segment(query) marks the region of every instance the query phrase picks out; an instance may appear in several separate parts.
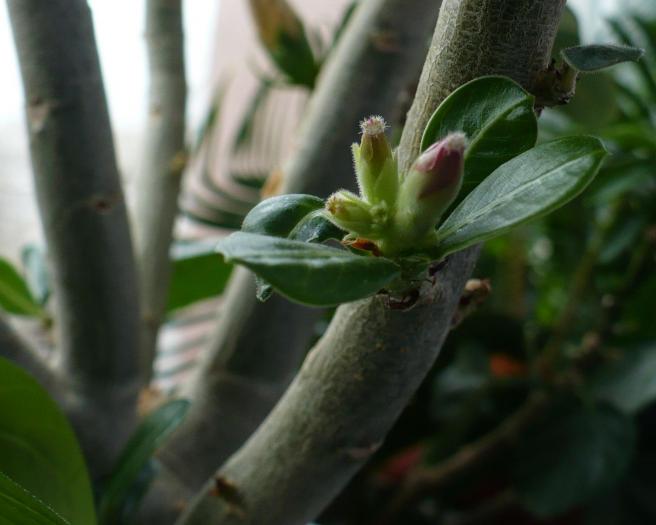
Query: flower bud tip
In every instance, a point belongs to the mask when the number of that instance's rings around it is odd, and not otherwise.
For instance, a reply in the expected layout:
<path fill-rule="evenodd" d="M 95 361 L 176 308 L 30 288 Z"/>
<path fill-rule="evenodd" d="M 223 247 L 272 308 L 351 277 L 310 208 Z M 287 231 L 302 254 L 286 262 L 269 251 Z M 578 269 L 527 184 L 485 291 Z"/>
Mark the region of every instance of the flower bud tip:
<path fill-rule="evenodd" d="M 379 115 L 376 115 L 368 117 L 360 122 L 360 126 L 362 134 L 375 135 L 383 134 L 387 127 L 388 127 L 383 117 Z"/>

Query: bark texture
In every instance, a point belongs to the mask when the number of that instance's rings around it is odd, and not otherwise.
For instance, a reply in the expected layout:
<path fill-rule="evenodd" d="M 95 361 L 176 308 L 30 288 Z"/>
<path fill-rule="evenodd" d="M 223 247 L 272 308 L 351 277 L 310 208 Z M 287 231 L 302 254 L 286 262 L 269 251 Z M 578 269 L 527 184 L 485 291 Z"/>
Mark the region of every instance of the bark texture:
<path fill-rule="evenodd" d="M 215 474 L 179 521 L 179 525 L 221 524 L 302 525 L 316 517 L 376 449 L 432 365 L 446 336 L 463 287 L 475 264 L 479 249 L 474 248 L 452 255 L 439 273 L 436 286 L 422 291 L 419 303 L 410 311 L 389 310 L 378 297 L 340 307 L 328 331 L 308 357 L 302 369 L 276 407 L 247 443 Z M 477 76 L 492 73 L 506 74 L 529 88 L 534 74 L 548 63 L 564 0 L 446 0 L 443 5 L 431 48 L 401 142 L 401 168 L 406 168 L 419 151 L 419 141 L 427 120 L 439 103 L 452 89 Z"/>
<path fill-rule="evenodd" d="M 142 366 L 146 380 L 150 379 L 156 347 L 158 330 L 165 312 L 171 268 L 169 252 L 178 208 L 177 204 L 182 174 L 186 162 L 185 143 L 185 112 L 187 90 L 185 76 L 182 0 L 147 0 L 146 5 L 146 39 L 150 81 L 148 121 L 146 131 L 146 143 L 141 173 L 137 181 L 137 197 L 134 228 L 138 257 L 142 315 L 141 346 Z"/>
<path fill-rule="evenodd" d="M 57 305 L 58 358 L 63 379 L 68 385 L 67 405 L 94 470 L 97 474 L 108 467 L 132 426 L 135 402 L 139 386 L 138 345 L 138 303 L 135 268 L 125 205 L 117 167 L 108 113 L 89 8 L 85 0 L 7 0 L 21 69 L 27 105 L 27 120 L 33 169 L 40 213 L 51 259 L 53 283 Z"/>

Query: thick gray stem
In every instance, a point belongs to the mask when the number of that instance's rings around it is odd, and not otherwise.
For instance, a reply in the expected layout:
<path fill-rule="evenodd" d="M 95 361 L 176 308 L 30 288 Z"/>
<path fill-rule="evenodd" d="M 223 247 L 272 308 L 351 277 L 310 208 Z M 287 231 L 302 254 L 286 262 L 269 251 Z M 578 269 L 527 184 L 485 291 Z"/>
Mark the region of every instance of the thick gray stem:
<path fill-rule="evenodd" d="M 194 405 L 184 425 L 160 454 L 160 459 L 191 487 L 198 489 L 216 467 L 241 445 L 256 428 L 282 394 L 300 365 L 322 311 L 293 304 L 276 295 L 266 303 L 257 302 L 252 274 L 239 268 L 230 284 L 209 354 L 194 384 Z M 297 148 L 286 167 L 283 191 L 310 193 L 326 196 L 336 189 L 355 185 L 349 144 L 358 140 L 358 123 L 365 115 L 380 114 L 392 118 L 405 91 L 410 90 L 420 73 L 439 8 L 439 2 L 420 0 L 372 0 L 362 3 L 348 27 L 336 51 L 325 67 L 302 126 Z"/>
<path fill-rule="evenodd" d="M 134 228 L 138 257 L 142 314 L 141 347 L 142 367 L 147 380 L 151 377 L 158 332 L 165 310 L 171 269 L 169 252 L 173 234 L 173 228 L 178 209 L 177 202 L 182 173 L 185 165 L 185 117 L 186 95 L 182 14 L 182 0 L 147 0 L 146 5 L 146 35 L 150 81 L 149 104 L 145 151 L 142 168 L 137 181 L 137 197 Z"/>
<path fill-rule="evenodd" d="M 454 254 L 438 275 L 437 286 L 423 291 L 419 304 L 409 311 L 389 310 L 379 297 L 340 307 L 328 331 L 306 360 L 302 369 L 274 410 L 249 440 L 215 475 L 179 521 L 180 525 L 220 524 L 279 525 L 302 525 L 316 517 L 378 447 L 432 365 L 447 334 L 461 291 L 475 264 L 478 248 Z M 504 73 L 527 85 L 531 84 L 532 74 L 547 65 L 564 0 L 446 0 L 443 5 L 432 46 L 401 143 L 402 166 L 406 166 L 418 151 L 419 138 L 428 118 L 442 99 L 455 87 L 472 78 L 489 73 Z"/>
<path fill-rule="evenodd" d="M 51 261 L 57 305 L 58 344 L 64 378 L 69 384 L 71 410 L 80 416 L 78 429 L 95 471 L 101 471 L 108 464 L 131 426 L 139 383 L 138 348 L 138 303 L 133 255 L 126 211 L 116 161 L 107 107 L 89 8 L 85 0 L 7 0 L 24 84 L 31 155 L 40 212 Z M 86 425 L 80 420 L 101 420 L 103 425 Z M 97 410 L 97 417 L 88 416 L 89 410 Z"/>

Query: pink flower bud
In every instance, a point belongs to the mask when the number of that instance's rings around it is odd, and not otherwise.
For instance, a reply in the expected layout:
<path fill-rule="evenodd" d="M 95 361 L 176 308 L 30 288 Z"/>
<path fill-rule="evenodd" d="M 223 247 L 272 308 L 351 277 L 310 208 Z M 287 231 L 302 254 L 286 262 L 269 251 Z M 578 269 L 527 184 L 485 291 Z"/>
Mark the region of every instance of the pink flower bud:
<path fill-rule="evenodd" d="M 409 238 L 418 239 L 431 233 L 442 215 L 457 196 L 461 187 L 464 168 L 465 134 L 458 132 L 449 135 L 440 141 L 432 145 L 417 158 L 402 183 L 399 194 L 396 221 L 401 230 L 406 232 Z"/>
<path fill-rule="evenodd" d="M 454 199 L 460 188 L 464 165 L 465 134 L 461 133 L 453 133 L 442 140 L 432 145 L 416 159 L 412 169 L 426 175 L 423 187 L 418 196 L 420 200 L 438 193 L 442 194 L 445 192 L 454 193 Z M 449 191 L 457 187 L 457 192 Z"/>

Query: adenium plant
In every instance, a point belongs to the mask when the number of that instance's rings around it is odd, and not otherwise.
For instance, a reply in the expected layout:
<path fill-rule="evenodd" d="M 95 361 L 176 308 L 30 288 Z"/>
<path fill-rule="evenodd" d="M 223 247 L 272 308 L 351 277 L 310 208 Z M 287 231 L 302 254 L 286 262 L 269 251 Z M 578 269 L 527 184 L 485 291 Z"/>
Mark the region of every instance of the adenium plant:
<path fill-rule="evenodd" d="M 607 151 L 597 138 L 586 136 L 567 137 L 536 146 L 537 126 L 534 97 L 509 78 L 492 76 L 473 80 L 452 93 L 436 110 L 423 133 L 422 151 L 406 173 L 400 173 L 392 147 L 385 134 L 387 125 L 381 116 L 370 116 L 361 122 L 361 142 L 352 146 L 359 195 L 340 189 L 325 201 L 310 195 L 285 195 L 273 197 L 256 206 L 244 220 L 242 230 L 220 242 L 216 250 L 228 259 L 252 269 L 258 277 L 259 296 L 264 299 L 272 288 L 296 302 L 319 306 L 344 303 L 380 293 L 404 295 L 416 288 L 431 264 L 459 250 L 501 234 L 515 226 L 552 211 L 574 198 L 593 180 Z"/>

